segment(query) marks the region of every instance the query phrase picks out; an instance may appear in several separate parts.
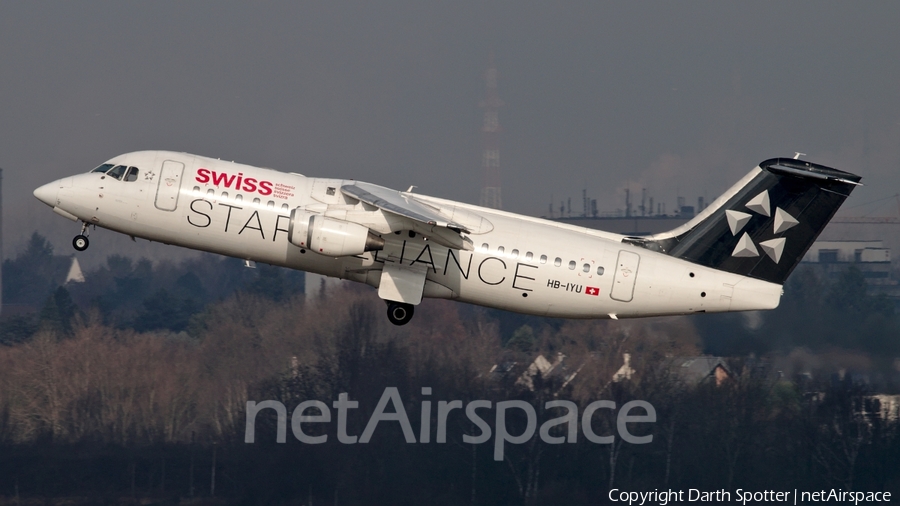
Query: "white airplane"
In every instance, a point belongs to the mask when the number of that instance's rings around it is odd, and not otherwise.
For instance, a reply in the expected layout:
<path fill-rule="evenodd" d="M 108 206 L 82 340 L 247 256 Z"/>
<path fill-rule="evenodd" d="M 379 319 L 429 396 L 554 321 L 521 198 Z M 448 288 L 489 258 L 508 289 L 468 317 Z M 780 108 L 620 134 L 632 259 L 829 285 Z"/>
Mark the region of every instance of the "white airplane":
<path fill-rule="evenodd" d="M 360 181 L 310 177 L 177 152 L 144 151 L 119 155 L 87 173 L 64 178 L 37 188 L 33 194 L 63 217 L 82 222 L 81 233 L 72 240 L 76 251 L 86 250 L 91 225 L 146 239 L 373 285 L 388 305 L 388 319 L 397 326 L 408 323 L 423 297 L 444 298 L 534 315 L 570 318 L 612 318 L 773 309 L 779 305 L 784 281 L 860 179 L 856 175 L 788 157 L 765 160 L 689 222 L 669 232 L 643 237 L 629 237 L 378 186 Z"/>

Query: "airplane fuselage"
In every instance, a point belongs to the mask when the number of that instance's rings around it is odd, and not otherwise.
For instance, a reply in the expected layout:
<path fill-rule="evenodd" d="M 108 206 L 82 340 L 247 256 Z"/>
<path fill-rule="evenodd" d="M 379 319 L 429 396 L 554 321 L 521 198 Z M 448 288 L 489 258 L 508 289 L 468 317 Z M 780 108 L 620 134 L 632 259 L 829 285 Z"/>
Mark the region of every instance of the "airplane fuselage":
<path fill-rule="evenodd" d="M 467 224 L 470 249 L 445 247 L 419 231 L 391 230 L 391 219 L 382 211 L 341 193 L 340 188 L 354 181 L 309 177 L 188 154 L 162 151 L 149 151 L 125 154 L 107 162 L 138 168 L 137 178 L 120 180 L 100 172 L 83 173 L 50 184 L 59 188 L 49 204 L 64 216 L 135 237 L 361 282 L 377 288 L 386 265 L 426 271 L 423 296 L 450 299 L 519 312 L 554 317 L 582 318 L 627 317 L 776 308 L 782 292 L 780 285 L 695 264 L 622 242 L 623 236 L 416 194 L 415 199 Z M 329 257 L 290 243 L 291 212 L 296 209 L 366 224 L 385 240 L 383 249 L 350 256 Z"/>

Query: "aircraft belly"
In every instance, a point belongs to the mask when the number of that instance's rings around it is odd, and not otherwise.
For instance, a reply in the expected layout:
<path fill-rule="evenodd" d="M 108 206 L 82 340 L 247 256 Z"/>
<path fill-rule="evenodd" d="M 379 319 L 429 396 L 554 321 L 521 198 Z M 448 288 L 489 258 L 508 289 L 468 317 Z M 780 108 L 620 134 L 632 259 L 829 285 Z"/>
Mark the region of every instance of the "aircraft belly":
<path fill-rule="evenodd" d="M 518 312 L 549 316 L 578 317 L 595 317 L 604 313 L 598 309 L 603 302 L 601 296 L 587 295 L 585 280 L 567 270 L 560 275 L 559 269 L 550 265 L 487 254 L 476 253 L 472 255 L 471 270 L 468 277 L 458 285 L 459 300 L 472 303 Z"/>
<path fill-rule="evenodd" d="M 385 246 L 385 250 L 368 254 L 372 256 L 344 260 L 347 277 L 379 287 L 383 266 L 397 263 L 424 269 L 426 273 L 425 297 L 453 298 L 461 301 L 518 312 L 568 318 L 627 317 L 682 314 L 761 308 L 778 304 L 773 289 L 754 280 L 742 281 L 743 277 L 707 268 L 647 251 L 642 251 L 639 275 L 634 283 L 631 300 L 626 301 L 613 299 L 614 277 L 610 272 L 605 275 L 585 274 L 582 269 L 573 270 L 489 253 L 452 250 L 424 242 L 398 240 Z M 618 254 L 617 250 L 607 250 L 600 257 L 604 265 L 614 266 Z M 744 287 L 740 307 L 732 303 L 737 285 Z"/>

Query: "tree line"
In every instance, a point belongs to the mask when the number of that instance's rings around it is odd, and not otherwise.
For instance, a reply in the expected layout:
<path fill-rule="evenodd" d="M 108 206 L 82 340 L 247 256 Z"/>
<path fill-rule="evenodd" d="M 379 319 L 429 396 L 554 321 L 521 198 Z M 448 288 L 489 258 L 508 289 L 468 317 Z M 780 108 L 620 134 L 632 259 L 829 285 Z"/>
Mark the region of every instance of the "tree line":
<path fill-rule="evenodd" d="M 880 385 L 826 368 L 809 377 L 804 367 L 782 368 L 790 350 L 780 340 L 823 354 L 839 340 L 858 355 L 871 345 L 890 358 L 890 345 L 879 341 L 893 324 L 893 312 L 876 298 L 858 294 L 847 322 L 825 313 L 846 304 L 837 289 L 820 284 L 816 294 L 805 292 L 806 278 L 791 279 L 783 305 L 789 311 L 765 314 L 754 327 L 730 314 L 722 321 L 706 321 L 709 316 L 622 321 L 547 320 L 437 300 L 425 301 L 410 325 L 394 328 L 384 317 L 385 306 L 368 287 L 347 283 L 309 299 L 301 294 L 293 272 L 273 268 L 245 269 L 233 260 L 208 257 L 176 265 L 111 257 L 106 265 L 86 274 L 87 283 L 61 288 L 48 281 L 30 295 L 40 308 L 23 332 L 20 320 L 3 319 L 1 334 L 16 336 L 0 348 L 0 497 L 64 498 L 72 504 L 198 498 L 226 503 L 604 504 L 609 490 L 831 488 L 899 491 L 900 483 L 900 427 L 872 394 L 890 389 L 892 378 L 886 371 Z M 398 388 L 414 432 L 419 434 L 423 401 L 455 400 L 524 401 L 533 406 L 540 425 L 565 413 L 546 407 L 548 400 L 571 400 L 580 414 L 595 400 L 611 400 L 619 407 L 634 399 L 646 400 L 655 408 L 656 422 L 629 425 L 633 433 L 654 438 L 639 446 L 616 438 L 610 445 L 587 442 L 580 427 L 576 443 L 547 444 L 536 435 L 521 444 L 506 444 L 503 460 L 495 461 L 493 444 L 466 444 L 462 437 L 480 432 L 461 409 L 447 415 L 446 443 L 436 443 L 437 417 L 430 417 L 431 443 L 408 443 L 399 422 L 381 422 L 368 444 L 340 444 L 334 423 L 306 425 L 309 434 L 329 436 L 325 443 L 276 442 L 278 422 L 274 409 L 257 415 L 254 444 L 245 443 L 246 401 L 278 400 L 290 411 L 306 399 L 331 405 L 343 392 L 360 405 L 347 413 L 347 433 L 360 436 L 386 387 Z M 748 346 L 733 335 L 737 333 L 753 343 L 727 360 L 731 378 L 722 383 L 685 376 L 674 359 L 699 355 L 712 346 Z M 35 236 L 26 255 L 3 263 L 19 269 L 33 258 L 45 258 L 39 275 L 52 279 L 54 256 Z M 617 433 L 613 410 L 598 410 L 589 422 L 596 435 Z M 528 421 L 521 410 L 509 410 L 505 423 L 511 435 L 523 433 Z M 525 373 L 539 355 L 555 366 L 550 371 Z M 614 381 L 626 352 L 631 355 L 631 377 Z M 496 435 L 495 410 L 485 410 L 482 417 Z M 561 424 L 552 435 L 565 437 L 567 427 Z M 817 342 L 816 333 L 834 336 Z"/>

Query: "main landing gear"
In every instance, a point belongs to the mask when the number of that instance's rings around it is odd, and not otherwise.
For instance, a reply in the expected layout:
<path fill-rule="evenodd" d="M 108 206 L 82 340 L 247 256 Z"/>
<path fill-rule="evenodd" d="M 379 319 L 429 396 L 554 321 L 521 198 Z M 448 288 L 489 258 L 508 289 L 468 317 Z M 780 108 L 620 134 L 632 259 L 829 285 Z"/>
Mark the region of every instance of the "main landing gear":
<path fill-rule="evenodd" d="M 388 308 L 387 313 L 389 321 L 392 323 L 399 326 L 407 324 L 412 319 L 414 312 L 414 306 L 410 304 L 388 301 Z"/>
<path fill-rule="evenodd" d="M 75 250 L 79 251 L 85 251 L 89 245 L 89 241 L 88 237 L 89 233 L 88 224 L 87 222 L 83 222 L 81 233 L 74 238 L 72 243 Z"/>

